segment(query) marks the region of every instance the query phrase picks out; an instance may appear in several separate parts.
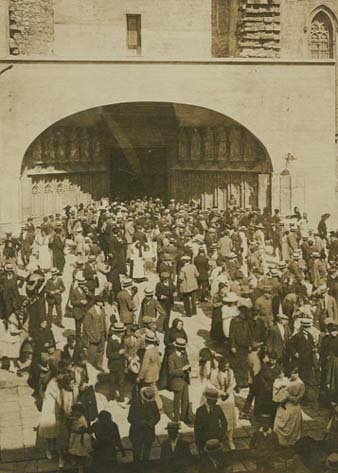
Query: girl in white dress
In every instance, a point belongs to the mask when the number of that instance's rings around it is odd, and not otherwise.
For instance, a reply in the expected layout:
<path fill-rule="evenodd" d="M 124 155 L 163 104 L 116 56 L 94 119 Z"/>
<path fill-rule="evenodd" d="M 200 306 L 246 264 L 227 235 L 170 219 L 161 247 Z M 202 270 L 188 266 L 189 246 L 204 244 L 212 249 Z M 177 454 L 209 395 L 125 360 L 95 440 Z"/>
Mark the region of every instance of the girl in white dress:
<path fill-rule="evenodd" d="M 222 358 L 219 363 L 218 368 L 211 373 L 209 383 L 218 390 L 220 398 L 218 402 L 227 420 L 227 437 L 230 449 L 233 450 L 236 448 L 233 440 L 233 430 L 237 427 L 238 419 L 238 412 L 235 403 L 234 390 L 236 385 L 236 381 L 234 373 L 227 359 Z"/>

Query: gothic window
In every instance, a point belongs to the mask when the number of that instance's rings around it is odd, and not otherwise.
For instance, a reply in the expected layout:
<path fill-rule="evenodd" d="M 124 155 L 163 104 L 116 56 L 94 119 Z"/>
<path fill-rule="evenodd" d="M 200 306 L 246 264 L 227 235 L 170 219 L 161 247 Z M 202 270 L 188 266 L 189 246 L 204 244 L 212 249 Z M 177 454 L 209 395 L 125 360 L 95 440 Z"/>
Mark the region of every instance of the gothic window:
<path fill-rule="evenodd" d="M 333 48 L 334 44 L 333 37 L 333 29 L 331 21 L 329 17 L 324 13 L 320 11 L 313 19 L 311 24 L 310 33 L 310 45 L 311 57 L 321 59 L 329 58 L 333 58 Z"/>

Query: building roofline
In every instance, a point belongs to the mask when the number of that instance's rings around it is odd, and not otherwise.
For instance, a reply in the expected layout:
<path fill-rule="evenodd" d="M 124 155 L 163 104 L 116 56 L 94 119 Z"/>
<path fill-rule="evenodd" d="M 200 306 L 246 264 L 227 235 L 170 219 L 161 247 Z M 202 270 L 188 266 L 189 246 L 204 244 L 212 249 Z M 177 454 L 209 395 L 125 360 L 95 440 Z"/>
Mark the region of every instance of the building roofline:
<path fill-rule="evenodd" d="M 221 58 L 199 59 L 172 59 L 136 58 L 123 58 L 119 59 L 103 58 L 70 58 L 45 56 L 33 57 L 18 57 L 14 56 L 12 57 L 0 58 L 0 63 L 5 64 L 94 64 L 131 65 L 143 64 L 176 65 L 271 65 L 269 66 L 278 65 L 333 65 L 337 62 L 333 59 L 292 59 L 270 58 Z"/>

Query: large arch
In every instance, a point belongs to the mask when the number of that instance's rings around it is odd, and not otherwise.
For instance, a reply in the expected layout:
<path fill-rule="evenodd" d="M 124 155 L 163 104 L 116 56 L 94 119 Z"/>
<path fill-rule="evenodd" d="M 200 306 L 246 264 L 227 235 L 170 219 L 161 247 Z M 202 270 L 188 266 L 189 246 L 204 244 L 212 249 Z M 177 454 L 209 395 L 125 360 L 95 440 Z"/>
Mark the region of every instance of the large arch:
<path fill-rule="evenodd" d="M 129 102 L 102 106 L 83 111 L 64 118 L 44 130 L 30 145 L 24 155 L 21 172 L 22 192 L 22 213 L 24 218 L 31 215 L 40 218 L 44 215 L 61 211 L 64 206 L 97 201 L 104 196 L 128 198 L 149 195 L 166 200 L 170 197 L 185 201 L 193 200 L 203 207 L 213 207 L 226 208 L 230 195 L 234 195 L 240 207 L 266 207 L 271 205 L 271 182 L 272 164 L 268 153 L 262 142 L 244 126 L 228 116 L 206 108 L 184 104 L 161 102 Z"/>
<path fill-rule="evenodd" d="M 182 103 L 212 110 L 230 117 L 254 134 L 264 145 L 273 163 L 272 204 L 276 208 L 286 201 L 279 174 L 285 167 L 285 159 L 291 153 L 295 158 L 290 168 L 294 176 L 293 183 L 295 190 L 288 206 L 298 205 L 317 219 L 319 210 L 312 203 L 321 199 L 325 202 L 325 210 L 332 213 L 334 208 L 335 172 L 335 116 L 334 95 L 335 69 L 333 61 L 292 61 L 292 65 L 287 61 L 256 61 L 237 59 L 204 61 L 154 61 L 143 59 L 135 61 L 123 60 L 119 61 L 45 60 L 16 59 L 9 62 L 14 65 L 8 69 L 9 61 L 0 61 L 6 72 L 1 75 L 0 99 L 2 106 L 0 110 L 0 157 L 1 171 L 6 177 L 0 189 L 0 222 L 4 227 L 20 225 L 22 218 L 22 195 L 20 179 L 23 155 L 34 139 L 50 126 L 63 118 L 79 112 L 108 104 L 142 102 Z M 313 119 L 320 116 L 321 120 Z"/>

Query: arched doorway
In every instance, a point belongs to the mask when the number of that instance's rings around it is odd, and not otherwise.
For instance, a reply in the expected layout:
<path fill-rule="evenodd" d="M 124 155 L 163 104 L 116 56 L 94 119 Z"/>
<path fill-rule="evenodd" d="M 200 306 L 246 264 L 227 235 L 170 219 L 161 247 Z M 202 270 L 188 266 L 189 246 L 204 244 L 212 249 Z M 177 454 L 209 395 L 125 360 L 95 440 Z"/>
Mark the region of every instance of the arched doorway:
<path fill-rule="evenodd" d="M 194 201 L 204 208 L 212 207 L 227 208 L 231 195 L 239 207 L 269 207 L 271 202 L 270 178 L 272 170 L 271 161 L 264 146 L 251 132 L 234 120 L 217 112 L 200 107 L 182 104 L 150 102 L 139 102 L 109 105 L 80 112 L 55 123 L 34 140 L 25 154 L 22 166 L 23 217 L 40 217 L 59 212 L 67 205 L 89 204 L 104 197 L 128 199 L 143 196 L 161 197 L 166 202 L 170 197 L 183 201 Z"/>

